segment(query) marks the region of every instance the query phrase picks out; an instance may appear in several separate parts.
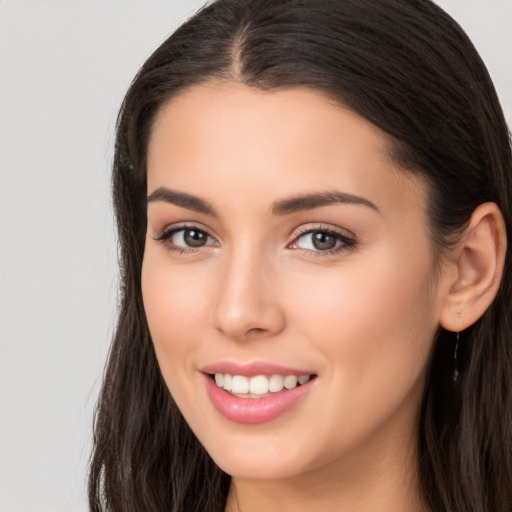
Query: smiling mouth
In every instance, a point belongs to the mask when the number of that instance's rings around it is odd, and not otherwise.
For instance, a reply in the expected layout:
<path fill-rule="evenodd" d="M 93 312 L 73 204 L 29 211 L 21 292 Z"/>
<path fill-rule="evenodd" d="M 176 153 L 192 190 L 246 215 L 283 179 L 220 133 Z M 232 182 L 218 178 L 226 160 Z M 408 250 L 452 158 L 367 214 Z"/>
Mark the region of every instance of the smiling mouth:
<path fill-rule="evenodd" d="M 248 377 L 241 375 L 235 375 L 224 373 L 209 374 L 218 387 L 223 389 L 232 395 L 241 398 L 246 398 L 255 399 L 264 398 L 285 391 L 290 390 L 305 384 L 316 377 L 316 374 L 298 375 L 281 375 L 277 374 L 269 375 L 257 375 L 252 377 Z"/>

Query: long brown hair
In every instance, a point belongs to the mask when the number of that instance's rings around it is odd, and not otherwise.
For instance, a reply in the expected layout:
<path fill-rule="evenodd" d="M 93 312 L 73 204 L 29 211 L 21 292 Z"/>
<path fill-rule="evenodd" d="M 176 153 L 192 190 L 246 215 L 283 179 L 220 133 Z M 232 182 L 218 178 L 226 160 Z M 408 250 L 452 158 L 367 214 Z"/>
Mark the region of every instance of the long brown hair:
<path fill-rule="evenodd" d="M 201 10 L 165 41 L 142 66 L 125 97 L 118 119 L 113 178 L 114 203 L 120 244 L 121 296 L 118 320 L 95 417 L 94 448 L 90 466 L 89 497 L 92 512 L 180 511 L 214 512 L 223 511 L 230 480 L 214 463 L 187 426 L 168 391 L 159 371 L 143 308 L 140 282 L 146 224 L 146 152 L 152 121 L 162 104 L 188 87 L 212 79 L 237 80 L 249 86 L 268 90 L 299 86 L 322 92 L 366 118 L 390 136 L 392 157 L 402 169 L 425 177 L 431 188 L 428 207 L 433 242 L 439 252 L 445 250 L 451 235 L 461 229 L 479 204 L 492 200 L 502 209 L 511 241 L 512 158 L 509 132 L 488 72 L 464 31 L 445 13 L 429 0 L 219 0 Z M 420 475 L 427 504 L 437 512 L 509 512 L 512 508 L 512 295 L 511 256 L 507 253 L 504 276 L 497 298 L 480 320 L 461 334 L 458 358 L 460 375 L 455 383 L 452 378 L 455 335 L 441 330 L 435 343 L 425 391 L 419 430 Z"/>

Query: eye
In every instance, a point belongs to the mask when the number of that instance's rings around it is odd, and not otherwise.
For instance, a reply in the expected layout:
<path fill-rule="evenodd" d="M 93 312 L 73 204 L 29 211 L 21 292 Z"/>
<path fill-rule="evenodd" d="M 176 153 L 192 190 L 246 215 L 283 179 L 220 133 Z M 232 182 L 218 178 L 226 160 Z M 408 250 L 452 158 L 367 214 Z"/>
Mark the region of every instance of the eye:
<path fill-rule="evenodd" d="M 206 246 L 216 245 L 216 241 L 204 230 L 192 226 L 188 227 L 172 228 L 167 230 L 155 240 L 162 242 L 171 250 L 191 250 L 200 248 Z"/>
<path fill-rule="evenodd" d="M 354 239 L 350 238 L 343 234 L 333 230 L 323 229 L 310 229 L 296 237 L 295 239 L 289 247 L 293 249 L 300 249 L 317 252 L 323 252 L 329 254 L 354 247 L 356 243 Z"/>

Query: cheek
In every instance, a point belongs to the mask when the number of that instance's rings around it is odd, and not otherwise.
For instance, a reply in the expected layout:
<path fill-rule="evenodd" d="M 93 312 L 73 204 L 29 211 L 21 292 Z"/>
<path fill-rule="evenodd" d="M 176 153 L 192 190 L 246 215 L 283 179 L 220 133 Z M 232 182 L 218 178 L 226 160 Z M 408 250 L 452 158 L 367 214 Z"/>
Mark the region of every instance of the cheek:
<path fill-rule="evenodd" d="M 145 311 L 149 328 L 162 372 L 166 381 L 179 370 L 191 370 L 186 367 L 187 355 L 193 353 L 199 345 L 202 338 L 201 333 L 205 328 L 205 315 L 208 309 L 209 300 L 207 298 L 211 285 L 205 277 L 185 270 L 180 265 L 170 265 L 164 256 L 149 253 L 145 255 L 142 271 L 142 291 Z"/>
<path fill-rule="evenodd" d="M 347 265 L 324 272 L 317 272 L 314 284 L 299 274 L 294 281 L 294 286 L 308 290 L 308 293 L 289 293 L 297 298 L 291 303 L 295 320 L 308 335 L 308 339 L 315 339 L 318 350 L 334 362 L 332 371 L 361 384 L 371 374 L 387 379 L 386 374 L 393 378 L 399 373 L 408 383 L 415 379 L 425 366 L 437 326 L 435 297 L 431 289 L 433 276 L 427 250 L 398 251 L 393 247 L 373 254 L 347 260 Z M 397 378 L 397 385 L 404 384 Z"/>
<path fill-rule="evenodd" d="M 328 382 L 335 394 L 325 402 L 319 403 L 315 415 L 320 419 L 327 409 L 332 421 L 325 425 L 336 445 L 351 442 L 357 443 L 358 436 L 374 431 L 388 419 L 400 415 L 416 418 L 423 390 L 425 371 L 433 338 L 437 328 L 435 303 L 430 287 L 432 278 L 428 263 L 421 256 L 410 260 L 396 259 L 391 252 L 386 258 L 384 253 L 370 264 L 352 264 L 333 272 L 318 275 L 312 292 L 299 294 L 290 311 L 294 316 L 292 322 L 296 324 L 300 338 L 309 340 L 315 347 L 317 360 L 329 361 L 323 368 L 324 381 Z M 306 287 L 306 283 L 297 276 L 294 286 Z M 403 425 L 410 425 L 409 420 L 404 420 Z"/>

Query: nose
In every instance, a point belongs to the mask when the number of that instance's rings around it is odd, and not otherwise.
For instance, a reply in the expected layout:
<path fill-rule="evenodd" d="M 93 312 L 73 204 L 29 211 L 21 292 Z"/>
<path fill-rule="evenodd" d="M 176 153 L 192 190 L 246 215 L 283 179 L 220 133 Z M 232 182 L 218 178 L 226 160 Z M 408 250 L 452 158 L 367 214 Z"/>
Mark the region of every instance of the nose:
<path fill-rule="evenodd" d="M 275 273 L 270 262 L 254 251 L 247 249 L 234 255 L 227 261 L 218 279 L 217 301 L 213 311 L 213 324 L 215 328 L 226 336 L 238 341 L 275 336 L 284 329 L 286 321 L 283 307 L 279 299 L 279 291 L 275 277 Z"/>

